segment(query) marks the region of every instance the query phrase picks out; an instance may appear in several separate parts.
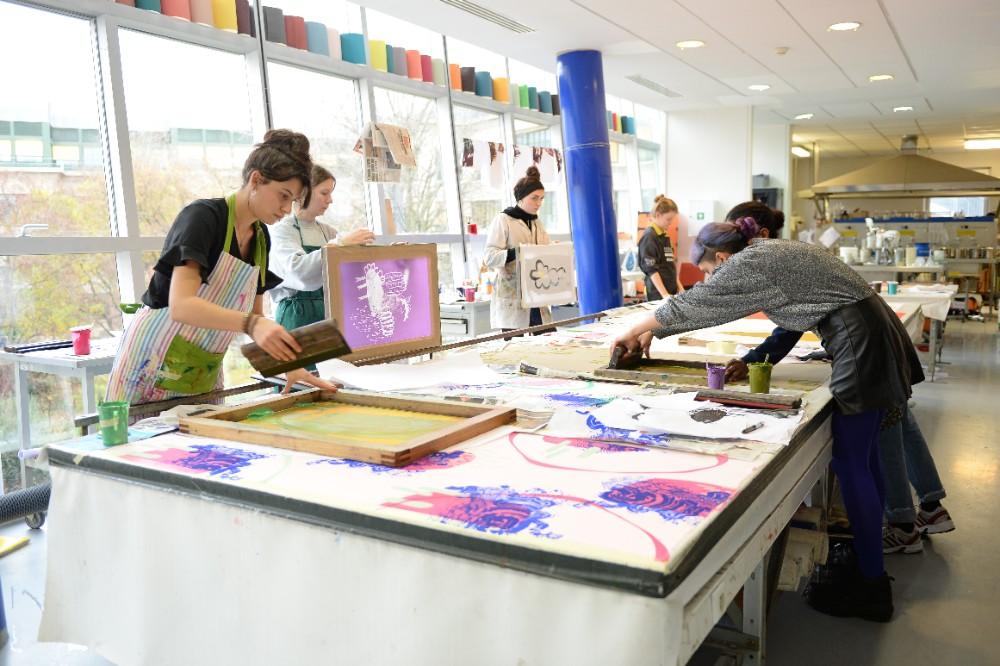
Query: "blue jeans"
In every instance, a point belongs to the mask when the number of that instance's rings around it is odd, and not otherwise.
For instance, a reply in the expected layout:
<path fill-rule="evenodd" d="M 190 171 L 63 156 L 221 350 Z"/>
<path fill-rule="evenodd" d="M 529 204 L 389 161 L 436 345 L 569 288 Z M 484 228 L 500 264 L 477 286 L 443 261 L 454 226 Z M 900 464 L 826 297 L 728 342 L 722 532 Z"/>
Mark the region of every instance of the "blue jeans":
<path fill-rule="evenodd" d="M 933 459 L 914 416 L 908 407 L 904 406 L 902 418 L 899 423 L 883 431 L 880 436 L 879 448 L 885 488 L 885 511 L 888 521 L 898 523 L 909 523 L 916 521 L 916 512 L 913 502 L 910 485 L 915 489 L 920 502 L 928 502 L 942 499 L 946 496 Z"/>

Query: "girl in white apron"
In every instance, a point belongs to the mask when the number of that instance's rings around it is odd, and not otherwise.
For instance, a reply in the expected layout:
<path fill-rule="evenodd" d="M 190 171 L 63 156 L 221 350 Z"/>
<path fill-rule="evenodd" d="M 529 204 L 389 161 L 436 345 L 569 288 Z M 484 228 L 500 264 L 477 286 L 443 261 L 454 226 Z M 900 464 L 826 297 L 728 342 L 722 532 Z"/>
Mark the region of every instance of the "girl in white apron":
<path fill-rule="evenodd" d="M 317 220 L 330 206 L 337 181 L 328 170 L 318 165 L 313 165 L 311 173 L 310 203 L 282 220 L 270 230 L 272 242 L 269 258 L 271 266 L 283 279 L 282 284 L 268 293 L 275 307 L 275 320 L 287 329 L 293 329 L 325 319 L 323 284 L 323 253 L 318 251 L 328 243 L 344 246 L 372 243 L 376 237 L 369 229 L 362 229 L 340 234 L 332 227 Z"/>
<path fill-rule="evenodd" d="M 290 362 L 302 349 L 282 326 L 263 317 L 262 293 L 280 283 L 280 278 L 266 269 L 270 239 L 264 225 L 274 224 L 289 213 L 293 201 L 304 197 L 308 204 L 310 171 L 309 142 L 305 136 L 286 130 L 270 130 L 250 154 L 243 168 L 243 187 L 225 199 L 206 199 L 193 202 L 182 210 L 168 232 L 163 249 L 138 312 L 123 335 L 108 385 L 106 399 L 136 404 L 207 392 L 223 386 L 222 361 L 226 350 L 238 332 L 246 333 L 274 358 Z M 336 387 L 302 370 L 286 373 L 286 391 L 298 380 L 332 391 Z"/>

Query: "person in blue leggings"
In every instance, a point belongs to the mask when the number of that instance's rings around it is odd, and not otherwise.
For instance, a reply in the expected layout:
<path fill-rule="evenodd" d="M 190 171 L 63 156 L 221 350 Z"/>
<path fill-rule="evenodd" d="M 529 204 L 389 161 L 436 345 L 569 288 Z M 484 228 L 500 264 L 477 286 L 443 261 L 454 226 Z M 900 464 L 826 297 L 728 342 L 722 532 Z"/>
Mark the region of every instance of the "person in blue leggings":
<path fill-rule="evenodd" d="M 906 404 L 913 384 L 924 380 L 918 357 L 899 319 L 857 273 L 821 248 L 793 241 L 759 239 L 760 226 L 751 215 L 729 223 L 710 224 L 703 227 L 691 249 L 691 260 L 710 276 L 691 289 L 668 300 L 615 340 L 614 345 L 647 354 L 653 335 L 663 337 L 729 322 L 762 311 L 781 328 L 793 331 L 815 330 L 833 361 L 830 389 L 834 399 L 833 430 L 833 468 L 838 477 L 855 538 L 857 572 L 813 586 L 808 603 L 819 611 L 836 616 L 855 616 L 874 621 L 889 621 L 893 611 L 890 581 L 884 570 L 882 546 L 882 514 L 884 490 L 878 454 L 879 433 L 885 413 Z"/>

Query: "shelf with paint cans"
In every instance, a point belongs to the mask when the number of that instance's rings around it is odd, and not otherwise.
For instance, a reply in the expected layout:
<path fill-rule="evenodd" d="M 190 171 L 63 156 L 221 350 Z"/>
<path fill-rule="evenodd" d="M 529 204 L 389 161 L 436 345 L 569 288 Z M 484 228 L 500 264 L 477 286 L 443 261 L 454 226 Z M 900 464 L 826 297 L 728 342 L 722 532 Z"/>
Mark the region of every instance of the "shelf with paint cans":
<path fill-rule="evenodd" d="M 130 3 L 116 0 L 30 0 L 31 5 L 93 18 L 106 17 L 112 20 L 117 27 L 136 30 L 159 36 L 239 54 L 251 53 L 258 50 L 257 40 L 249 34 L 240 34 L 238 24 L 231 25 L 227 18 L 226 27 L 217 27 L 214 23 L 214 14 L 202 15 L 207 21 L 201 23 L 177 16 L 167 15 L 149 5 L 151 9 L 140 6 L 141 0 Z M 207 0 L 210 11 L 213 0 Z M 229 0 L 235 9 L 235 2 Z"/>

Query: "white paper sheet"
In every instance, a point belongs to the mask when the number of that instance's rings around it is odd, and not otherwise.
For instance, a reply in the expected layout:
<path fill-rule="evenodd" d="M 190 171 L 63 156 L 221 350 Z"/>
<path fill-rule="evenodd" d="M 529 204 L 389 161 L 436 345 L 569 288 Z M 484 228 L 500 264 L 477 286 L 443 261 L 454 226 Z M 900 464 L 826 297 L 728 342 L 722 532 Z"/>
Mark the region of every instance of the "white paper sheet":
<path fill-rule="evenodd" d="M 840 236 L 839 232 L 832 226 L 829 227 L 820 235 L 819 240 L 822 245 L 827 248 L 831 247 L 839 240 Z"/>
<path fill-rule="evenodd" d="M 355 366 L 339 359 L 334 359 L 317 364 L 320 376 L 343 383 L 348 386 L 371 391 L 398 391 L 449 384 L 454 384 L 471 386 L 496 383 L 502 381 L 504 377 L 483 364 L 477 353 L 450 356 L 446 358 L 413 365 L 397 364 L 385 364 L 365 366 Z"/>
<path fill-rule="evenodd" d="M 801 410 L 794 416 L 779 417 L 761 412 L 732 408 L 708 402 L 697 403 L 685 396 L 694 394 L 676 394 L 672 396 L 640 396 L 618 399 L 591 411 L 593 416 L 608 427 L 647 432 L 716 439 L 739 439 L 781 444 L 787 444 L 803 418 Z M 711 410 L 724 413 L 723 417 L 713 422 L 702 422 L 692 416 L 704 410 Z M 748 434 L 742 430 L 761 424 Z"/>

